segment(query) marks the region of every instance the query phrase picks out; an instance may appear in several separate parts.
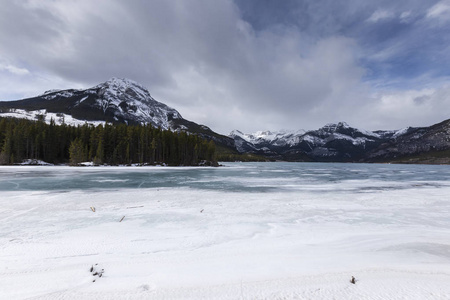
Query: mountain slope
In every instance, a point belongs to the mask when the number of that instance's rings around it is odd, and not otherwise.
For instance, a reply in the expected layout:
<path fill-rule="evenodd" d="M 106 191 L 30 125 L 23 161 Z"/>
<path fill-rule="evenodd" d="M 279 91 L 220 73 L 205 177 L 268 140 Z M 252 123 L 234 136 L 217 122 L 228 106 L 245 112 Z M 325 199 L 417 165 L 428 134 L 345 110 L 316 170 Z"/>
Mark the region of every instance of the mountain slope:
<path fill-rule="evenodd" d="M 207 127 L 184 119 L 178 111 L 154 99 L 145 87 L 129 79 L 112 78 L 106 82 L 85 90 L 76 90 L 72 89 L 60 91 L 56 90 L 48 91 L 42 95 L 22 100 L 0 102 L 0 116 L 7 116 L 32 119 L 41 117 L 49 121 L 51 117 L 58 123 L 64 122 L 70 124 L 77 125 L 86 122 L 96 124 L 104 122 L 131 124 L 129 125 L 147 124 L 167 130 L 175 131 L 180 130 L 198 134 L 206 138 L 228 147 L 235 147 L 232 139 L 216 133 Z"/>
<path fill-rule="evenodd" d="M 450 163 L 450 157 L 447 153 L 450 149 L 450 119 L 428 127 L 414 128 L 408 128 L 403 134 L 390 139 L 372 151 L 367 156 L 367 160 L 372 162 L 381 161 L 389 161 L 408 162 L 412 163 L 421 161 L 429 163 Z"/>

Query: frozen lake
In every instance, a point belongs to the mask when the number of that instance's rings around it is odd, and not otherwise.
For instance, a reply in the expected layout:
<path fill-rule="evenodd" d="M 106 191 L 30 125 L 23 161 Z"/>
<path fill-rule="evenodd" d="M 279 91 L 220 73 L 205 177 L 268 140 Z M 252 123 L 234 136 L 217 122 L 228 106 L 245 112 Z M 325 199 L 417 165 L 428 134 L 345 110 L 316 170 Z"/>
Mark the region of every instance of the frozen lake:
<path fill-rule="evenodd" d="M 128 167 L 54 167 L 12 166 L 0 167 L 0 299 L 286 299 L 450 299 L 450 166 L 301 163 L 226 163 L 222 168 Z M 352 276 L 356 277 L 356 284 L 349 283 Z"/>

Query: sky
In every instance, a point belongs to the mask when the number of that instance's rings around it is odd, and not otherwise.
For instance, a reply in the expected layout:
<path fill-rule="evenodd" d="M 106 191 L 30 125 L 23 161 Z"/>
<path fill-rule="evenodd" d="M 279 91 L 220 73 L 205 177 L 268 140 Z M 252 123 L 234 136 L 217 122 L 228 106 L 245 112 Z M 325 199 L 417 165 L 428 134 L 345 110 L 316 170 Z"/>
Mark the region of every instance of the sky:
<path fill-rule="evenodd" d="M 114 77 L 129 78 L 147 87 L 154 98 L 178 110 L 184 118 L 208 126 L 216 132 L 227 134 L 235 128 L 247 133 L 259 130 L 281 130 L 316 129 L 328 123 L 344 121 L 353 126 L 369 130 L 400 129 L 409 126 L 428 126 L 450 118 L 450 0 L 377 0 L 371 1 L 345 0 L 98 0 L 0 0 L 0 101 L 21 99 L 38 95 L 49 89 L 89 88 Z"/>

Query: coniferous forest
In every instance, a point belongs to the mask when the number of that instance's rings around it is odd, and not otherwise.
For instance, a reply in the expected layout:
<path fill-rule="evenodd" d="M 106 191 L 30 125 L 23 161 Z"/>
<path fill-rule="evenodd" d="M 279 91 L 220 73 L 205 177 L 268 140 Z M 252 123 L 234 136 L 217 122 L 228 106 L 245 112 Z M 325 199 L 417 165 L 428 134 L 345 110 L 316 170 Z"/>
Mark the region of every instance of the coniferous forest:
<path fill-rule="evenodd" d="M 20 163 L 26 159 L 34 159 L 56 164 L 66 164 L 77 165 L 82 162 L 91 161 L 97 164 L 117 165 L 122 164 L 164 164 L 178 166 L 217 165 L 215 145 L 213 141 L 208 141 L 196 135 L 159 129 L 148 125 L 131 126 L 123 124 L 114 125 L 110 124 L 96 126 L 85 124 L 83 126 L 57 125 L 52 120 L 49 125 L 42 121 L 34 121 L 10 118 L 0 118 L 0 164 L 11 164 Z"/>

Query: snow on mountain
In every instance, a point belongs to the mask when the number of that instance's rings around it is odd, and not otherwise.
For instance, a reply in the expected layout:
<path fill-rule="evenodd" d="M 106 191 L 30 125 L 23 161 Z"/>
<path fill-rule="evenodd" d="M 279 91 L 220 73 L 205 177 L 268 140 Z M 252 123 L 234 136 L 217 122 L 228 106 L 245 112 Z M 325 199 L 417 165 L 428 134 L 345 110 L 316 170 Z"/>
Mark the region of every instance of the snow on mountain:
<path fill-rule="evenodd" d="M 429 127 L 418 128 L 408 127 L 400 130 L 378 131 L 371 131 L 355 128 L 344 122 L 327 124 L 319 129 L 306 131 L 302 130 L 296 132 L 292 131 L 258 131 L 249 135 L 237 130 L 232 131 L 229 136 L 234 139 L 237 150 L 242 153 L 253 153 L 266 156 L 276 160 L 301 161 L 363 162 L 386 161 L 400 158 L 415 155 L 436 151 L 442 151 L 450 148 L 450 120 L 447 120 Z M 440 157 L 429 161 L 442 163 L 446 161 Z"/>
<path fill-rule="evenodd" d="M 315 131 L 323 135 L 338 134 L 338 133 L 353 137 L 355 137 L 354 138 L 363 136 L 367 137 L 380 138 L 379 134 L 374 132 L 362 129 L 355 128 L 350 126 L 345 122 L 341 122 L 337 123 L 330 123 Z"/>
<path fill-rule="evenodd" d="M 52 89 L 50 90 L 45 91 L 43 94 L 39 95 L 42 96 L 53 93 L 59 92 L 62 90 L 58 89 Z"/>
<path fill-rule="evenodd" d="M 100 97 L 96 100 L 95 104 L 102 109 L 105 114 L 108 109 L 113 109 L 116 119 L 120 117 L 126 119 L 130 118 L 142 124 L 150 123 L 155 126 L 165 129 L 171 129 L 170 119 L 183 119 L 178 111 L 162 103 L 157 101 L 152 97 L 147 89 L 141 85 L 131 80 L 127 79 L 111 78 L 111 79 L 88 90 L 87 93 L 96 93 Z M 80 103 L 86 99 L 87 98 L 83 98 Z"/>
<path fill-rule="evenodd" d="M 238 137 L 244 140 L 249 143 L 255 144 L 264 143 L 270 143 L 276 145 L 283 146 L 287 144 L 289 145 L 293 145 L 298 142 L 300 136 L 302 136 L 305 132 L 304 130 L 292 131 L 287 130 L 275 131 L 274 132 L 270 131 L 258 131 L 254 133 L 248 134 L 243 133 L 238 130 L 234 130 L 228 135 L 231 137 Z"/>
<path fill-rule="evenodd" d="M 76 90 L 66 90 L 62 91 L 48 91 L 44 93 L 42 98 L 46 99 L 47 100 L 53 100 L 59 98 L 68 98 L 73 96 L 75 91 Z"/>
<path fill-rule="evenodd" d="M 238 151 L 243 152 L 253 152 L 263 154 L 275 153 L 283 159 L 295 157 L 302 153 L 311 158 L 334 158 L 338 157 L 343 160 L 350 160 L 356 157 L 360 157 L 362 153 L 378 146 L 383 142 L 393 137 L 400 136 L 407 131 L 392 131 L 388 132 L 380 131 L 374 132 L 366 130 L 354 128 L 344 122 L 338 123 L 330 123 L 316 130 L 311 130 L 307 131 L 303 130 L 293 131 L 284 130 L 280 131 L 259 131 L 249 134 L 245 134 L 238 130 L 232 131 L 229 136 L 234 139 Z"/>
<path fill-rule="evenodd" d="M 413 127 L 407 127 L 405 128 L 404 128 L 394 132 L 392 136 L 393 138 L 397 138 L 408 133 L 412 128 Z"/>
<path fill-rule="evenodd" d="M 354 145 L 363 145 L 367 142 L 370 142 L 374 140 L 370 139 L 369 139 L 365 137 L 361 137 L 353 138 L 349 136 L 343 134 L 337 133 L 335 133 L 333 137 L 335 139 L 345 140 L 349 141 Z"/>
<path fill-rule="evenodd" d="M 304 141 L 305 142 L 319 146 L 321 146 L 334 139 L 351 141 L 355 145 L 361 145 L 374 139 L 379 139 L 380 135 L 371 131 L 356 129 L 343 122 L 337 123 L 330 123 L 317 130 L 305 131 L 306 130 L 290 131 L 286 130 L 278 131 L 259 131 L 249 134 L 245 134 L 238 130 L 233 130 L 229 136 L 233 138 L 238 137 L 249 143 L 253 144 L 259 149 L 258 145 L 264 143 L 264 144 L 268 143 L 275 146 L 294 146 Z"/>
<path fill-rule="evenodd" d="M 6 107 L 0 114 L 4 116 L 11 116 L 32 119 L 33 116 L 44 115 L 43 119 L 47 121 L 53 118 L 56 122 L 57 116 L 54 114 L 64 115 L 65 123 L 75 125 L 86 122 L 94 124 L 109 122 L 120 122 L 138 124 L 148 124 L 165 129 L 172 129 L 173 125 L 173 120 L 182 120 L 183 119 L 179 112 L 172 108 L 160 102 L 156 101 L 145 87 L 129 79 L 111 78 L 110 80 L 85 90 L 67 89 L 69 90 L 50 90 L 39 96 L 27 99 L 15 101 L 0 102 L 0 106 Z"/>

